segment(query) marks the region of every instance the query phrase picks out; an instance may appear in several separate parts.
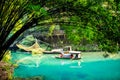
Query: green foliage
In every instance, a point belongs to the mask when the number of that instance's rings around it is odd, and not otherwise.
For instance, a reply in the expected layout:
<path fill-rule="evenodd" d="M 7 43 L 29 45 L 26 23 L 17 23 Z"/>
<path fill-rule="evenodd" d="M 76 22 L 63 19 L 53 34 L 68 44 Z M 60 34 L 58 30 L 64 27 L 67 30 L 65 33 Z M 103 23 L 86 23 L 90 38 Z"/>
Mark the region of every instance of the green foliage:
<path fill-rule="evenodd" d="M 35 4 L 29 4 L 27 7 L 27 11 L 31 13 L 34 12 L 36 17 L 45 16 L 47 16 L 47 10 L 46 12 L 45 8 L 42 7 L 38 4 L 39 5 Z"/>
<path fill-rule="evenodd" d="M 69 40 L 73 43 L 78 44 L 80 41 L 81 37 L 79 36 L 78 29 L 80 29 L 76 27 L 76 28 L 73 26 L 64 26 L 65 32 L 66 30 L 66 35 L 68 39 Z"/>
<path fill-rule="evenodd" d="M 9 63 L 11 58 L 11 53 L 8 49 L 8 52 L 7 50 L 2 60 L 3 61 Z"/>
<path fill-rule="evenodd" d="M 11 32 L 10 34 L 14 34 L 15 33 L 22 28 L 23 24 L 22 25 L 22 20 L 19 20 L 15 25 L 15 27 Z"/>
<path fill-rule="evenodd" d="M 112 40 L 109 40 L 105 39 L 104 42 L 100 43 L 102 44 L 98 46 L 104 51 L 106 51 L 110 53 L 117 53 L 118 51 L 118 44 L 117 44 L 113 42 L 110 41 Z"/>
<path fill-rule="evenodd" d="M 27 36 L 23 39 L 21 39 L 23 40 L 19 43 L 26 46 L 30 46 L 34 44 L 35 42 L 35 37 L 34 39 L 33 35 L 29 35 Z"/>
<path fill-rule="evenodd" d="M 93 40 L 95 36 L 95 31 L 92 27 L 86 26 L 87 27 L 73 26 L 68 26 L 65 28 L 66 34 L 67 36 L 70 41 L 72 41 L 72 43 L 79 44 L 80 44 L 83 39 L 84 39 L 88 41 L 88 43 L 93 42 Z M 82 23 L 81 25 L 83 26 Z"/>
<path fill-rule="evenodd" d="M 110 45 L 120 45 L 120 11 L 120 1 L 118 0 L 71 0 L 57 0 L 53 1 L 49 0 L 41 0 L 37 1 L 33 0 L 27 1 L 29 0 L 1 0 L 0 5 L 0 12 L 1 10 L 0 17 L 0 50 L 1 56 L 0 54 L 0 59 L 2 58 L 4 53 L 6 52 L 8 48 L 12 43 L 22 32 L 31 27 L 36 25 L 43 26 L 43 27 L 46 26 L 53 24 L 63 26 L 66 32 L 68 40 L 76 44 L 80 44 L 81 42 L 96 43 L 99 45 L 105 46 L 107 45 L 109 49 L 105 49 L 107 50 L 111 50 L 110 52 L 114 51 L 115 46 L 110 47 L 112 46 Z M 48 35 L 52 35 L 54 28 L 54 26 L 51 26 L 49 32 L 50 30 L 50 34 Z M 9 36 L 11 32 L 14 33 L 10 38 Z M 21 24 L 19 26 L 19 23 L 23 23 Z"/>
<path fill-rule="evenodd" d="M 60 30 L 60 26 L 58 25 L 56 25 L 55 28 L 55 30 Z"/>
<path fill-rule="evenodd" d="M 48 36 L 52 36 L 54 29 L 55 29 L 55 25 L 51 25 L 49 29 L 49 31 Z"/>
<path fill-rule="evenodd" d="M 9 47 L 16 38 L 15 39 L 15 35 L 16 37 L 21 34 L 20 33 L 21 28 L 25 25 L 24 23 L 21 27 L 21 24 L 20 24 L 23 17 L 26 13 L 26 10 L 25 9 L 28 2 L 28 0 L 1 0 L 0 3 L 0 12 L 1 10 L 0 15 L 0 40 L 1 38 L 0 43 L 0 61 L 3 57 L 3 56 Z M 12 36 L 11 34 L 12 32 Z M 18 34 L 15 34 L 16 33 Z"/>
<path fill-rule="evenodd" d="M 1 63 L 0 61 L 1 68 L 0 66 L 0 70 L 2 67 L 2 69 L 3 70 L 0 74 L 3 76 L 2 77 L 5 77 L 5 75 L 8 80 L 12 80 L 13 75 L 12 71 L 13 73 L 13 67 L 10 61 L 11 59 L 11 53 L 8 49 L 8 51 L 5 52 L 7 53 L 5 53 L 3 58 L 2 61 Z M 1 74 L 5 73 L 5 72 L 8 73 L 3 75 Z M 1 80 L 2 78 L 0 76 L 0 78 Z"/>
<path fill-rule="evenodd" d="M 85 29 L 83 29 L 83 32 L 82 32 L 85 39 L 89 41 L 92 41 L 93 40 L 95 36 L 95 32 L 93 28 L 88 26 L 87 25 Z"/>

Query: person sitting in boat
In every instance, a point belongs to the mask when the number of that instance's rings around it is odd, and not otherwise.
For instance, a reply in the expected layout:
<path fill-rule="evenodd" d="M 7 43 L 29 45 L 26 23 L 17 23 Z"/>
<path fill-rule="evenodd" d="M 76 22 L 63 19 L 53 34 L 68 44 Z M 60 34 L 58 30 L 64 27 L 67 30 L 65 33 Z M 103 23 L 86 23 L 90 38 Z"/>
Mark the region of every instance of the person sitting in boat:
<path fill-rule="evenodd" d="M 77 53 L 75 56 L 75 59 L 78 59 L 79 57 Z"/>

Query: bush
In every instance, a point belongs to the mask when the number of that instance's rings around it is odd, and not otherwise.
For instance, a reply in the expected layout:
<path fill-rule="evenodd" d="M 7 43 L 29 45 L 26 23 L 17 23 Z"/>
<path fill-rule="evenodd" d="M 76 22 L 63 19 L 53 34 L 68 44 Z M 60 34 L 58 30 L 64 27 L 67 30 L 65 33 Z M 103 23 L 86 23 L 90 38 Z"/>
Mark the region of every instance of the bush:
<path fill-rule="evenodd" d="M 13 75 L 12 77 L 12 75 L 14 67 L 13 66 L 10 62 L 11 56 L 11 52 L 10 51 L 6 51 L 6 52 L 2 60 L 1 62 L 0 60 L 0 80 L 12 80 Z"/>

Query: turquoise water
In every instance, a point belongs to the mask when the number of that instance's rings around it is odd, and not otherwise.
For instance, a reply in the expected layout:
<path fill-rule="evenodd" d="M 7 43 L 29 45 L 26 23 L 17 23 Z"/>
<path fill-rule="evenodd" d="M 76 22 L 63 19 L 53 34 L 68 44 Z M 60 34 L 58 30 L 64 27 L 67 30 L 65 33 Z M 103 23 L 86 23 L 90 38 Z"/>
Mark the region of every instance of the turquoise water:
<path fill-rule="evenodd" d="M 17 77 L 21 77 L 23 78 L 35 76 L 43 76 L 44 80 L 120 80 L 120 59 L 115 60 L 109 59 L 102 59 L 90 60 L 90 57 L 89 60 L 85 60 L 84 58 L 80 60 L 75 60 L 57 59 L 54 57 L 58 55 L 59 54 L 47 54 L 40 56 L 42 55 L 33 55 L 26 53 L 28 54 L 21 52 L 16 52 L 12 53 L 12 57 L 13 55 L 12 61 L 20 65 L 14 70 L 14 76 Z"/>

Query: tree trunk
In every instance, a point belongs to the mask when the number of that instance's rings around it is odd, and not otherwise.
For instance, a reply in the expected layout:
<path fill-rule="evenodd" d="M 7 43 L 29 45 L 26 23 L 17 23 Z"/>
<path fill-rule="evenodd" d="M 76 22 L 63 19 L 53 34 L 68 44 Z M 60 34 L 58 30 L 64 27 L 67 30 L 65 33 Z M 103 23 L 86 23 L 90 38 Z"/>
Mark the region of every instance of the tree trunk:
<path fill-rule="evenodd" d="M 34 19 L 30 22 L 29 22 L 26 24 L 18 31 L 9 39 L 5 42 L 6 43 L 2 45 L 0 49 L 0 61 L 1 61 L 5 53 L 11 44 L 18 38 L 21 33 L 28 29 L 35 23 L 36 23 L 36 20 Z"/>

